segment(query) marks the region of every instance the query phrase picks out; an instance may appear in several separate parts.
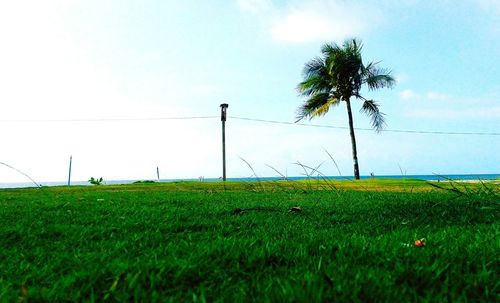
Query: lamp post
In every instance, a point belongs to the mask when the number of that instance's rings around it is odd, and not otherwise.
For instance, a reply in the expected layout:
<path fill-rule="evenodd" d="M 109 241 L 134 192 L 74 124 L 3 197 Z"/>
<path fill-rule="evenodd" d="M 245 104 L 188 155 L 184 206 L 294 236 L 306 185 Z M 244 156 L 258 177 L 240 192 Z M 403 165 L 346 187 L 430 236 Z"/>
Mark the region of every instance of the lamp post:
<path fill-rule="evenodd" d="M 220 105 L 221 111 L 222 131 L 222 147 L 223 167 L 223 181 L 226 181 L 226 160 L 225 141 L 225 124 L 227 116 L 227 112 L 228 104 L 224 103 Z"/>

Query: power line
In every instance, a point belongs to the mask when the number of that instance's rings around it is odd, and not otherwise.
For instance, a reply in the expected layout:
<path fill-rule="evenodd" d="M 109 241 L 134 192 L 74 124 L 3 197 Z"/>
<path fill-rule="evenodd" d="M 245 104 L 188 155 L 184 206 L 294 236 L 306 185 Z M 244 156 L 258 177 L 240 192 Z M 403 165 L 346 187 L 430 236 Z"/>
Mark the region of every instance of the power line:
<path fill-rule="evenodd" d="M 380 130 L 383 132 L 404 133 L 427 134 L 450 135 L 471 135 L 494 136 L 500 136 L 500 133 L 496 132 L 459 132 L 437 131 L 410 130 L 390 129 Z M 327 125 L 310 124 L 300 123 L 287 122 L 283 121 L 269 120 L 240 117 L 230 116 L 230 118 L 240 120 L 268 123 L 275 124 L 290 125 L 301 126 L 322 128 L 339 129 L 348 129 L 348 127 Z M 373 129 L 367 128 L 355 128 L 356 130 L 369 131 L 373 131 Z"/>
<path fill-rule="evenodd" d="M 134 118 L 92 118 L 70 119 L 14 119 L 0 120 L 0 123 L 53 123 L 76 122 L 116 122 L 139 121 L 154 121 L 177 120 L 190 120 L 213 119 L 219 118 L 219 116 L 183 116 L 179 117 L 156 117 Z M 381 132 L 403 133 L 420 134 L 447 135 L 466 135 L 489 136 L 500 136 L 500 132 L 461 132 L 439 131 L 407 130 L 399 129 L 385 129 Z M 321 128 L 338 129 L 346 130 L 349 127 L 341 126 L 298 123 L 284 121 L 270 120 L 233 116 L 227 116 L 230 118 L 237 120 L 274 124 Z M 370 128 L 355 128 L 356 130 L 367 131 L 374 131 Z"/>
<path fill-rule="evenodd" d="M 0 120 L 0 123 L 48 123 L 71 122 L 110 122 L 133 121 L 151 121 L 174 120 L 186 120 L 205 119 L 209 119 L 218 118 L 218 116 L 189 116 L 185 117 L 156 117 L 134 118 L 92 118 L 70 119 L 18 119 L 4 120 Z"/>

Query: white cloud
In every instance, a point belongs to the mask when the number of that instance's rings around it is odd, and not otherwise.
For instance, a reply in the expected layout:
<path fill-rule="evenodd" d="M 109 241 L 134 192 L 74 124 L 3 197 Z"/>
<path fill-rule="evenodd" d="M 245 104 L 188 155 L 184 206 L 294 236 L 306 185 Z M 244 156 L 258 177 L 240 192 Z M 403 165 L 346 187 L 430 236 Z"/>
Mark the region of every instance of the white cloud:
<path fill-rule="evenodd" d="M 408 75 L 404 73 L 400 73 L 400 74 L 395 75 L 395 79 L 397 84 L 401 84 L 407 82 L 409 80 L 409 76 Z"/>
<path fill-rule="evenodd" d="M 351 2 L 335 0 L 321 0 L 302 2 L 296 1 L 284 7 L 279 7 L 270 1 L 262 0 L 238 0 L 238 5 L 242 10 L 254 13 L 264 15 L 271 37 L 278 42 L 293 43 L 304 43 L 318 41 L 340 41 L 350 37 L 363 36 L 381 21 L 379 8 L 371 4 L 364 3 L 362 4 Z"/>
<path fill-rule="evenodd" d="M 451 97 L 447 94 L 437 92 L 429 91 L 426 95 L 427 99 L 433 101 L 445 101 L 451 99 Z"/>
<path fill-rule="evenodd" d="M 494 11 L 499 14 L 500 14 L 500 1 L 496 0 L 478 0 L 480 6 L 484 9 L 490 11 Z"/>
<path fill-rule="evenodd" d="M 404 100 L 413 100 L 418 99 L 424 101 L 448 101 L 452 100 L 452 99 L 451 95 L 439 92 L 433 91 L 429 91 L 425 93 L 419 92 L 415 92 L 414 90 L 410 89 L 405 89 L 399 93 L 400 98 Z"/>
<path fill-rule="evenodd" d="M 496 39 L 497 35 L 500 34 L 500 1 L 498 0 L 473 0 L 473 5 L 479 5 L 479 6 L 486 14 L 492 16 L 490 28 L 491 34 L 495 35 L 494 36 L 494 39 Z"/>
<path fill-rule="evenodd" d="M 400 92 L 399 96 L 402 100 L 411 101 L 416 105 L 406 112 L 405 116 L 413 118 L 438 119 L 440 120 L 445 119 L 451 120 L 464 119 L 493 119 L 500 118 L 500 106 L 497 106 L 495 99 L 490 96 L 466 97 L 457 97 L 450 94 L 435 91 L 419 92 L 409 89 Z"/>
<path fill-rule="evenodd" d="M 414 91 L 410 89 L 408 89 L 401 91 L 399 95 L 402 99 L 406 100 L 409 100 L 417 98 L 418 94 L 414 92 Z"/>
<path fill-rule="evenodd" d="M 353 19 L 348 18 L 340 19 L 330 18 L 317 11 L 308 11 L 292 10 L 283 18 L 276 23 L 272 29 L 272 35 L 275 40 L 282 42 L 289 42 L 298 43 L 328 40 L 342 40 L 348 37 L 359 35 L 363 30 L 363 25 L 359 22 Z"/>
<path fill-rule="evenodd" d="M 247 11 L 253 13 L 260 13 L 269 10 L 272 6 L 271 0 L 238 0 L 237 3 L 240 8 L 245 11 Z"/>
<path fill-rule="evenodd" d="M 414 118 L 439 119 L 441 120 L 446 119 L 454 120 L 457 119 L 500 119 L 500 106 L 492 107 L 473 108 L 461 109 L 447 109 L 439 108 L 417 109 L 411 111 L 407 113 L 407 116 Z"/>

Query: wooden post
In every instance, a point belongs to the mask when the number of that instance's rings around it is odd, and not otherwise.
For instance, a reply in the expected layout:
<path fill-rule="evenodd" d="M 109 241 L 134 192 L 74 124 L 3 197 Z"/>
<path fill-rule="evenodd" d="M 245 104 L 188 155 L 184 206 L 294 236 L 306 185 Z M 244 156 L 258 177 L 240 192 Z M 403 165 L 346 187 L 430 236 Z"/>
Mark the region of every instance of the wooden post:
<path fill-rule="evenodd" d="M 220 105 L 221 109 L 222 132 L 222 147 L 223 167 L 223 181 L 226 181 L 226 159 L 225 140 L 225 124 L 227 116 L 227 112 L 228 104 L 224 103 Z"/>
<path fill-rule="evenodd" d="M 72 156 L 70 156 L 69 168 L 68 183 L 67 185 L 69 186 L 71 185 L 71 181 L 72 165 Z"/>

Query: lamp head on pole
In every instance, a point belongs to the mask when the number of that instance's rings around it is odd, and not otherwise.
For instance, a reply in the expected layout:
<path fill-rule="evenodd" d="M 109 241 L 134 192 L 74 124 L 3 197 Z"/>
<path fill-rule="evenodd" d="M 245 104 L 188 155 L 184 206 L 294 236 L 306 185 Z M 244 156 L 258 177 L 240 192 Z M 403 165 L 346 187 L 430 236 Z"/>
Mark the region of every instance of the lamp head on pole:
<path fill-rule="evenodd" d="M 221 109 L 221 121 L 226 121 L 228 104 L 224 103 L 220 105 Z"/>

